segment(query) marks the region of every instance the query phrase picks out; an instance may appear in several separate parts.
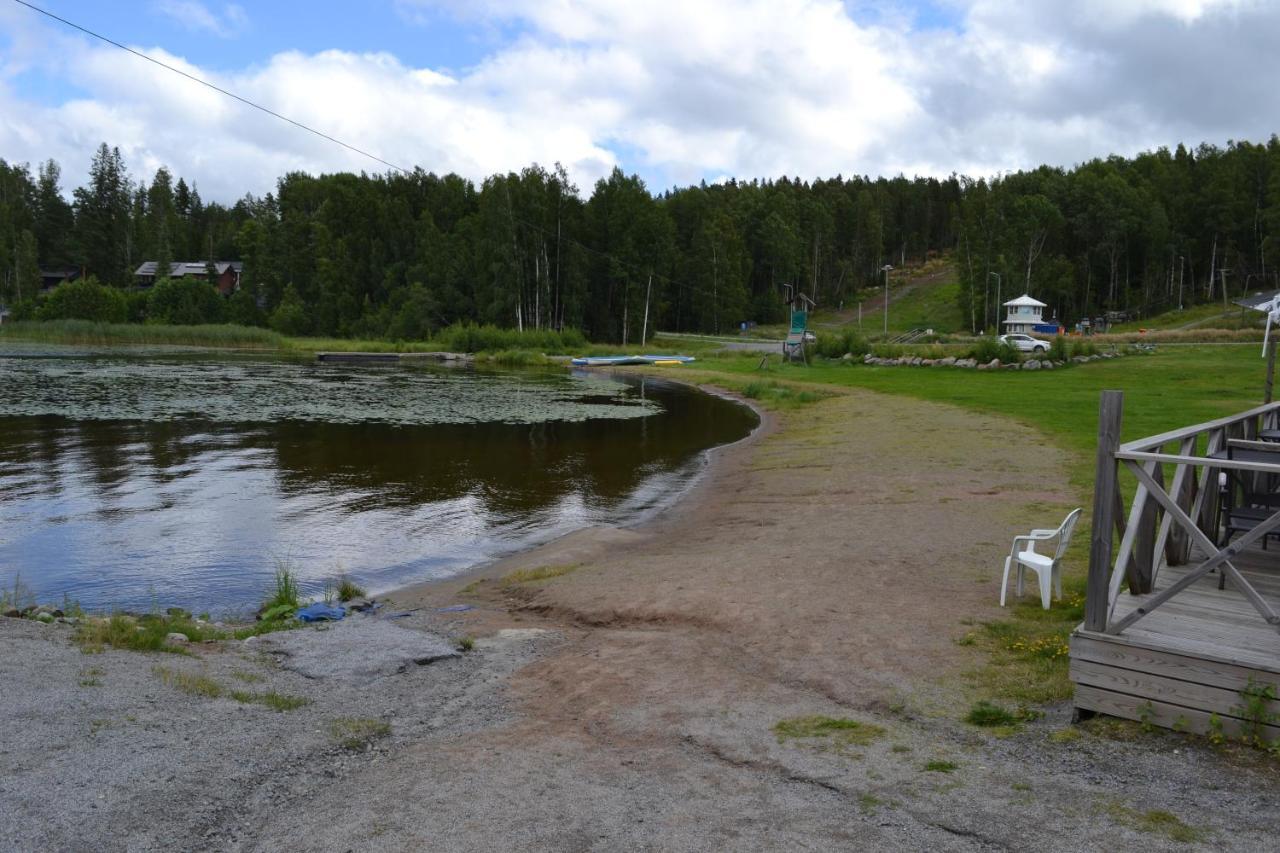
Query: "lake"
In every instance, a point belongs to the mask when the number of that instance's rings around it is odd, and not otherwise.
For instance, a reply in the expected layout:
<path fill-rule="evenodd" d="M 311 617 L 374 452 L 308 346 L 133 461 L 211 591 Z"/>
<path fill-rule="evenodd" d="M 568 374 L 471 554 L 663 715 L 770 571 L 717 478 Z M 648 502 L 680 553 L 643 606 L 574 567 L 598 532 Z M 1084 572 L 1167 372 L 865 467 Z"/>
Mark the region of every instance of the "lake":
<path fill-rule="evenodd" d="M 641 522 L 687 489 L 705 463 L 705 449 L 744 438 L 758 422 L 751 410 L 676 383 L 562 371 L 491 371 L 478 368 L 320 364 L 311 360 L 159 350 L 94 350 L 4 344 L 0 353 L 0 584 L 11 584 L 16 573 L 41 601 L 61 601 L 64 593 L 90 609 L 142 610 L 173 605 L 217 613 L 245 612 L 260 602 L 278 564 L 296 571 L 307 594 L 319 596 L 326 582 L 345 572 L 375 594 L 416 581 L 439 579 L 584 526 Z"/>

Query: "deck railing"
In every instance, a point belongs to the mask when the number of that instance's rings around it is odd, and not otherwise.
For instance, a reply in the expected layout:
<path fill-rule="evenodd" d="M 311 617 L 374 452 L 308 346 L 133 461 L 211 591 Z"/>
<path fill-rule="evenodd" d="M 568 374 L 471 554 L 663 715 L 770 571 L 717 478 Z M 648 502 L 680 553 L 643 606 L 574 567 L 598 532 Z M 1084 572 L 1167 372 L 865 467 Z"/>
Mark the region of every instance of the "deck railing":
<path fill-rule="evenodd" d="M 1105 391 L 1101 401 L 1092 534 L 1084 629 L 1117 635 L 1216 569 L 1248 600 L 1266 622 L 1280 629 L 1280 617 L 1231 562 L 1236 554 L 1280 528 L 1280 501 L 1228 545 L 1218 545 L 1223 476 L 1227 495 L 1277 491 L 1270 487 L 1280 483 L 1280 444 L 1257 441 L 1260 432 L 1280 426 L 1280 402 L 1269 403 L 1235 415 L 1120 444 L 1119 437 L 1123 403 L 1122 391 Z M 1196 545 L 1207 558 L 1117 620 L 1114 613 L 1123 583 L 1133 595 L 1153 594 L 1161 566 L 1187 564 Z M 1117 482 L 1117 468 L 1122 464 L 1138 481 L 1127 519 Z M 1112 561 L 1113 527 L 1120 538 Z"/>

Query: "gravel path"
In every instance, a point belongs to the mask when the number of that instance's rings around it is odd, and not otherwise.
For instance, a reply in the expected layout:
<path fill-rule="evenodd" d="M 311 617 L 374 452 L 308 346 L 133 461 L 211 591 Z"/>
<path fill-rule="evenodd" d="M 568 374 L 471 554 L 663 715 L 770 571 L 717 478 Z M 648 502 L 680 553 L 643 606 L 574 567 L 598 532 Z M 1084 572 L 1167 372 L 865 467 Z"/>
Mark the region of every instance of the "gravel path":
<path fill-rule="evenodd" d="M 453 583 L 402 591 L 396 606 L 423 608 L 395 627 L 433 638 L 481 637 L 473 651 L 420 666 L 317 656 L 303 674 L 290 670 L 308 638 L 370 656 L 401 643 L 303 630 L 280 640 L 195 646 L 191 655 L 83 654 L 68 641 L 69 629 L 0 618 L 0 848 L 18 850 L 920 850 L 1275 849 L 1277 764 L 1268 759 L 1237 758 L 1172 734 L 1126 735 L 1071 730 L 1065 705 L 1010 736 L 998 737 L 958 722 L 968 702 L 961 673 L 983 662 L 977 650 L 955 644 L 969 621 L 996 618 L 996 570 L 1010 530 L 1060 513 L 1066 504 L 1062 458 L 1026 429 L 997 419 L 921 402 L 855 392 L 803 408 L 718 456 L 712 476 L 659 522 L 641 530 L 586 530 Z M 777 723 L 814 714 L 858 720 L 864 741 L 778 737 Z M 497 580 L 515 568 L 562 566 L 549 580 L 514 585 Z M 279 712 L 254 699 L 272 691 L 310 704 Z M 353 750 L 341 742 L 353 730 L 374 731 L 381 722 L 389 732 Z M 272 641 L 289 644 L 295 660 L 269 652 Z M 445 614 L 436 609 L 461 600 L 476 609 Z"/>

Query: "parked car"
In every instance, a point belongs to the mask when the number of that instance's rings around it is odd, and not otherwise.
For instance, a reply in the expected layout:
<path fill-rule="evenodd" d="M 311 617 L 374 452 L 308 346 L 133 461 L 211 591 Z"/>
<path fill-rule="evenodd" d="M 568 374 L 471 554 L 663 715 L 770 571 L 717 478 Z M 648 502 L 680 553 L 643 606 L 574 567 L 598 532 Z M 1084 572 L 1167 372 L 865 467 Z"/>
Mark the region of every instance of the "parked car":
<path fill-rule="evenodd" d="M 1021 352 L 1042 353 L 1047 353 L 1050 345 L 1046 341 L 1023 334 L 1006 334 L 999 337 L 1000 342 L 1014 347 Z"/>

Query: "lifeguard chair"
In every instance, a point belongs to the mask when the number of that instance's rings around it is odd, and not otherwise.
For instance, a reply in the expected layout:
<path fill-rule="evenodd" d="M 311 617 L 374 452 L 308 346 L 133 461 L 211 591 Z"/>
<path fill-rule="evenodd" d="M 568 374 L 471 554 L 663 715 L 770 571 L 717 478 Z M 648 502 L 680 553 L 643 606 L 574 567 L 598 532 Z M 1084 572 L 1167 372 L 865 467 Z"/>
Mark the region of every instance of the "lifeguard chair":
<path fill-rule="evenodd" d="M 783 355 L 786 360 L 801 360 L 807 363 L 806 348 L 808 335 L 807 324 L 808 311 L 817 304 L 806 295 L 795 290 L 793 285 L 783 285 L 787 292 L 787 302 L 790 307 L 790 324 L 789 331 L 783 342 Z"/>

